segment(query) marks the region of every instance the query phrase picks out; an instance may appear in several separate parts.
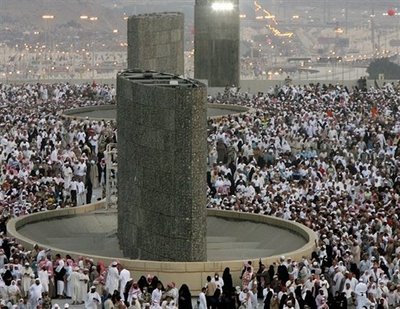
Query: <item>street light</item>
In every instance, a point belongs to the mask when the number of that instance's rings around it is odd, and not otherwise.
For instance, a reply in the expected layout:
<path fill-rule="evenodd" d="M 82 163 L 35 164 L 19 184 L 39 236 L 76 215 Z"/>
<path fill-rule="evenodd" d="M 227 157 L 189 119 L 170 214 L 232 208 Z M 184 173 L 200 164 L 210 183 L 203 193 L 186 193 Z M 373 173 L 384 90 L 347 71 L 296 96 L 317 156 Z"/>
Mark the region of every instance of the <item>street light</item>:
<path fill-rule="evenodd" d="M 335 29 L 335 33 L 338 34 L 343 34 L 344 32 L 344 30 L 342 28 L 338 27 Z"/>
<path fill-rule="evenodd" d="M 2 46 L 3 52 L 3 61 L 0 67 L 3 68 L 1 69 L 5 71 L 7 70 L 6 55 L 6 47 L 7 47 L 5 43 L 0 43 L 1 48 Z M 3 73 L 4 78 L 6 79 L 7 75 L 6 74 L 8 73 Z"/>
<path fill-rule="evenodd" d="M 92 58 L 92 77 L 94 80 L 95 70 L 95 52 L 94 41 L 91 42 L 91 46 L 92 52 L 91 50 Z M 81 20 L 85 20 L 89 22 L 94 22 L 98 21 L 98 17 L 96 16 L 81 15 L 80 18 Z"/>
<path fill-rule="evenodd" d="M 234 9 L 234 4 L 232 2 L 228 2 L 222 1 L 224 2 L 220 1 L 222 2 L 216 2 L 212 3 L 211 8 L 215 11 L 233 11 Z"/>
<path fill-rule="evenodd" d="M 94 47 L 95 42 L 93 40 L 91 44 L 92 52 L 92 79 L 94 79 L 95 75 L 95 45 Z M 94 22 L 98 20 L 98 17 L 96 16 L 91 16 L 93 17 L 89 17 L 89 21 Z"/>
<path fill-rule="evenodd" d="M 46 25 L 45 38 L 46 49 L 45 52 L 45 62 L 47 62 L 47 50 L 49 49 L 51 53 L 51 43 L 48 41 L 52 41 L 49 38 L 49 21 L 53 20 L 55 18 L 54 15 L 42 15 L 42 19 L 44 20 Z M 48 67 L 46 71 L 47 73 L 48 71 Z"/>
<path fill-rule="evenodd" d="M 49 27 L 48 23 L 49 21 L 54 19 L 54 15 L 42 15 L 42 19 L 45 21 L 46 25 L 45 42 L 47 46 L 48 44 Z"/>

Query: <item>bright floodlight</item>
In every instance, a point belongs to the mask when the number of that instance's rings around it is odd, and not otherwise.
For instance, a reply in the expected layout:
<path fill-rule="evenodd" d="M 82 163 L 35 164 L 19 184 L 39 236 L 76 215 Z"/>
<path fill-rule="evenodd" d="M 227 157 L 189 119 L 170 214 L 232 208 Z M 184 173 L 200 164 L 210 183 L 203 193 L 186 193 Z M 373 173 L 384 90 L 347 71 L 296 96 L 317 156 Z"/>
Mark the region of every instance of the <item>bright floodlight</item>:
<path fill-rule="evenodd" d="M 211 7 L 212 7 L 213 10 L 218 11 L 232 11 L 234 8 L 234 4 L 231 2 L 214 2 Z"/>

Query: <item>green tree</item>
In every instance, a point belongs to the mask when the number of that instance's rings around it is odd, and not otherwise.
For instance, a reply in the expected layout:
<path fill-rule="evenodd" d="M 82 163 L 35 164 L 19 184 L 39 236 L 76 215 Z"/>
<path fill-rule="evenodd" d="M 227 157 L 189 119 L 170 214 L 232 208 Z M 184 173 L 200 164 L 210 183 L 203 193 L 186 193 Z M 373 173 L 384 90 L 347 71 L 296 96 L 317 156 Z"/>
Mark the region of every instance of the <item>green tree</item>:
<path fill-rule="evenodd" d="M 383 59 L 377 59 L 371 62 L 368 68 L 367 67 L 367 72 L 369 75 L 369 79 L 377 79 L 379 78 L 379 74 L 384 74 L 385 79 L 393 80 L 397 80 L 400 79 L 400 66 L 397 64 L 392 62 L 386 58 L 381 58 Z"/>

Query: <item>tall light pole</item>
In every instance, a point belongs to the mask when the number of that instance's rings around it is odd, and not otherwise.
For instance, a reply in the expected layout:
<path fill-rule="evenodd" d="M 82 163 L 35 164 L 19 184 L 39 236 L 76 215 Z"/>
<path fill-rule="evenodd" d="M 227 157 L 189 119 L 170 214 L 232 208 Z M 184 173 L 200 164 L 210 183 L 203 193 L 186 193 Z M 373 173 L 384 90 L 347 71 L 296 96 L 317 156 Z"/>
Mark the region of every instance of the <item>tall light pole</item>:
<path fill-rule="evenodd" d="M 47 63 L 47 50 L 50 49 L 49 36 L 49 21 L 53 20 L 54 19 L 54 15 L 42 15 L 42 19 L 44 20 L 46 25 L 45 36 L 45 60 Z M 48 77 L 49 68 L 50 67 L 46 66 L 46 71 Z"/>
<path fill-rule="evenodd" d="M 3 52 L 3 60 L 2 64 L 5 68 L 6 64 L 6 49 L 7 45 L 4 43 L 0 43 L 1 48 L 2 46 Z"/>
<path fill-rule="evenodd" d="M 4 43 L 0 43 L 1 49 L 2 47 L 2 52 L 3 56 L 2 59 L 2 63 L 0 67 L 2 67 L 3 70 L 2 71 L 4 70 L 4 73 L 3 71 L 2 76 L 6 79 L 7 74 L 6 71 L 7 73 L 6 56 L 6 49 L 7 45 Z"/>
<path fill-rule="evenodd" d="M 95 52 L 94 43 L 95 43 L 93 39 L 92 44 L 92 79 L 94 79 L 95 75 Z M 93 16 L 88 19 L 92 22 L 95 22 L 99 19 L 97 18 L 99 17 Z"/>
<path fill-rule="evenodd" d="M 92 57 L 91 55 L 92 60 L 91 62 L 92 70 L 91 68 L 92 75 L 92 79 L 94 79 L 95 75 L 95 57 L 94 40 L 92 40 L 91 45 L 91 51 Z M 80 18 L 82 20 L 84 20 L 95 23 L 98 19 L 98 17 L 96 16 L 81 15 Z"/>
<path fill-rule="evenodd" d="M 54 15 L 42 15 L 42 19 L 45 21 L 46 27 L 45 38 L 45 42 L 46 46 L 49 45 L 48 38 L 49 40 L 49 21 L 54 19 Z"/>
<path fill-rule="evenodd" d="M 374 60 L 376 55 L 375 46 L 375 9 L 373 3 L 371 3 L 371 12 L 370 16 L 371 30 L 371 36 L 372 52 L 372 56 Z"/>

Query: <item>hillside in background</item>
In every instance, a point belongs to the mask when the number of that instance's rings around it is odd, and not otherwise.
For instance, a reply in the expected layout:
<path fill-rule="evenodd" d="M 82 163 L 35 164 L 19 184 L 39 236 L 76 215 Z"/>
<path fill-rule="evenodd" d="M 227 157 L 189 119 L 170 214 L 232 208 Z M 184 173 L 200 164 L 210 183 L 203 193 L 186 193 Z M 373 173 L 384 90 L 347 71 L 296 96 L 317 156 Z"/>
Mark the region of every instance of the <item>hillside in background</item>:
<path fill-rule="evenodd" d="M 17 28 L 24 31 L 39 31 L 47 27 L 51 28 L 58 27 L 66 27 L 79 28 L 85 30 L 91 30 L 96 28 L 100 31 L 108 32 L 114 29 L 124 30 L 126 22 L 123 19 L 122 13 L 117 9 L 107 8 L 101 5 L 99 1 L 93 0 L 20 0 L 15 1 L 5 0 L 0 0 L 0 23 L 3 28 Z M 98 17 L 98 21 L 81 20 L 80 15 L 94 16 Z M 41 18 L 44 15 L 53 15 L 54 19 L 47 22 Z"/>

